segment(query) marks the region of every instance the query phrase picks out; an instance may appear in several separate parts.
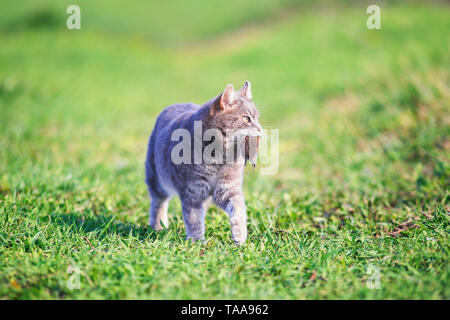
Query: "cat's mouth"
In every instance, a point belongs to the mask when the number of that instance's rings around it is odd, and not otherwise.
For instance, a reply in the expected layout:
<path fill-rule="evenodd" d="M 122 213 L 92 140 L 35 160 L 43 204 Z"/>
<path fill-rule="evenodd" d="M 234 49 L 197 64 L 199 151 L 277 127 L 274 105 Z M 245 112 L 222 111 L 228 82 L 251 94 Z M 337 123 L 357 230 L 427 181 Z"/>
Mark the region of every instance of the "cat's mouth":
<path fill-rule="evenodd" d="M 256 163 L 258 150 L 259 146 L 259 142 L 260 136 L 248 136 L 248 134 L 245 138 L 245 164 L 246 164 L 248 160 L 252 165 L 254 169 Z"/>
<path fill-rule="evenodd" d="M 252 129 L 240 129 L 235 132 L 234 133 L 235 136 L 248 137 L 263 137 L 264 135 L 262 130 Z"/>

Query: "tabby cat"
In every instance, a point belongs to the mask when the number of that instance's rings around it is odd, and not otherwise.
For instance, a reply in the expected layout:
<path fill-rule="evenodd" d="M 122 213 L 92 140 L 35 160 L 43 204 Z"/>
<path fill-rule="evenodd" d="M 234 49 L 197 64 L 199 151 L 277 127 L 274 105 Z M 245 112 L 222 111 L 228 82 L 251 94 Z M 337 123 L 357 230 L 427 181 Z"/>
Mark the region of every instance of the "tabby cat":
<path fill-rule="evenodd" d="M 146 159 L 146 181 L 151 199 L 149 225 L 156 230 L 162 229 L 162 224 L 168 228 L 168 204 L 171 197 L 177 194 L 181 201 L 184 220 L 188 239 L 203 240 L 205 232 L 205 214 L 211 198 L 217 206 L 225 210 L 230 219 L 232 239 L 239 245 L 247 239 L 246 212 L 243 191 L 243 174 L 245 163 L 249 161 L 255 164 L 257 147 L 262 128 L 259 123 L 259 112 L 252 101 L 251 84 L 247 80 L 243 87 L 236 92 L 230 83 L 221 94 L 200 106 L 192 103 L 174 104 L 164 109 L 158 117 L 149 141 Z M 181 131 L 190 134 L 183 142 L 185 148 L 180 151 L 180 140 L 174 137 L 174 133 Z M 224 147 L 214 149 L 211 153 L 212 160 L 205 159 L 205 153 L 212 145 Z M 214 139 L 205 137 L 207 132 L 215 132 Z M 182 153 L 183 161 L 173 161 Z M 198 139 L 198 128 L 201 128 L 201 135 Z M 246 139 L 237 139 L 243 135 Z"/>

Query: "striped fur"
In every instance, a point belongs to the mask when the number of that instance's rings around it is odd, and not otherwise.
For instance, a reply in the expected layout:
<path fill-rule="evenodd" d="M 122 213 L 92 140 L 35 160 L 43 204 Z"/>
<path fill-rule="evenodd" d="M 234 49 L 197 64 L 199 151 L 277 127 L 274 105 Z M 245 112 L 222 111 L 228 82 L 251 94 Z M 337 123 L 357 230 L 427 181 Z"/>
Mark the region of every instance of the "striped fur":
<path fill-rule="evenodd" d="M 190 239 L 204 239 L 205 227 L 205 215 L 210 199 L 227 213 L 230 219 L 232 238 L 237 245 L 245 242 L 247 236 L 246 219 L 246 210 L 242 186 L 245 161 L 250 158 L 243 152 L 236 152 L 231 163 L 194 164 L 194 121 L 201 121 L 203 133 L 209 129 L 218 129 L 222 134 L 221 140 L 225 149 L 236 148 L 228 133 L 243 129 L 251 136 L 261 136 L 262 129 L 258 122 L 259 114 L 255 106 L 251 100 L 250 83 L 246 82 L 243 88 L 236 92 L 229 84 L 222 94 L 201 106 L 191 103 L 172 105 L 163 110 L 158 117 L 149 141 L 146 162 L 146 180 L 151 200 L 149 225 L 156 230 L 162 229 L 162 224 L 168 228 L 167 208 L 170 198 L 176 194 L 180 197 L 187 236 Z M 191 163 L 174 164 L 171 159 L 172 150 L 179 141 L 171 141 L 172 132 L 180 128 L 188 130 L 191 134 L 192 139 L 191 148 Z M 243 121 L 243 117 L 251 117 L 251 122 Z M 202 142 L 202 152 L 209 143 Z M 237 150 L 249 150 L 239 145 Z"/>

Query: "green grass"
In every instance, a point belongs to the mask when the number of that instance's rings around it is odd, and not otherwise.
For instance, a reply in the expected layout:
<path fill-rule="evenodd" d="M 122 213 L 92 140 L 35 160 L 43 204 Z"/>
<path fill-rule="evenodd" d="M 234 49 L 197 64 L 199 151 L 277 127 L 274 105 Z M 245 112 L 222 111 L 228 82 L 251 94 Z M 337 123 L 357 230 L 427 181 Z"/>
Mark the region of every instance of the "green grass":
<path fill-rule="evenodd" d="M 65 8 L 71 1 L 24 1 L 0 4 L 0 299 L 81 299 L 85 298 L 130 299 L 320 299 L 450 299 L 449 248 L 450 117 L 449 5 L 381 2 L 382 30 L 370 31 L 365 27 L 367 2 L 356 5 L 284 1 L 230 1 L 213 3 L 127 1 L 126 9 L 106 1 L 79 1 L 82 12 L 82 30 L 65 30 Z M 229 224 L 225 213 L 212 206 L 207 215 L 207 245 L 187 243 L 178 200 L 170 204 L 170 228 L 157 234 L 146 226 L 149 201 L 143 175 L 146 144 L 155 119 L 165 105 L 186 101 L 201 103 L 218 94 L 228 82 L 240 87 L 245 79 L 252 81 L 254 98 L 261 112 L 261 123 L 267 128 L 280 128 L 280 168 L 275 176 L 261 176 L 258 168 L 246 171 L 244 187 L 248 209 L 249 237 L 245 246 L 237 247 L 231 241 Z M 381 271 L 381 289 L 372 291 L 366 284 L 370 265 Z M 80 289 L 68 289 L 69 265 L 80 269 Z"/>

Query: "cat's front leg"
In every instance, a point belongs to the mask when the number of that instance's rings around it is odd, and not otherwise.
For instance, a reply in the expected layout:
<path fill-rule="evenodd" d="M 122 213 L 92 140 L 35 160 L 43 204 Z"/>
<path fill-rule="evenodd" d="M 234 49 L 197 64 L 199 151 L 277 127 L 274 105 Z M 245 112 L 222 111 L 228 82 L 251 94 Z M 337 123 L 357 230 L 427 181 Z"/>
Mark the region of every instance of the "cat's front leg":
<path fill-rule="evenodd" d="M 246 208 L 243 196 L 238 199 L 231 199 L 224 210 L 229 214 L 230 220 L 232 237 L 234 241 L 237 245 L 241 245 L 246 241 L 247 235 L 247 221 Z"/>
<path fill-rule="evenodd" d="M 216 193 L 214 199 L 215 203 L 224 210 L 226 211 L 229 216 L 230 220 L 232 238 L 235 244 L 239 245 L 243 244 L 246 240 L 247 236 L 247 221 L 246 208 L 242 191 L 237 194 L 234 194 L 230 197 L 224 197 L 224 194 Z"/>

